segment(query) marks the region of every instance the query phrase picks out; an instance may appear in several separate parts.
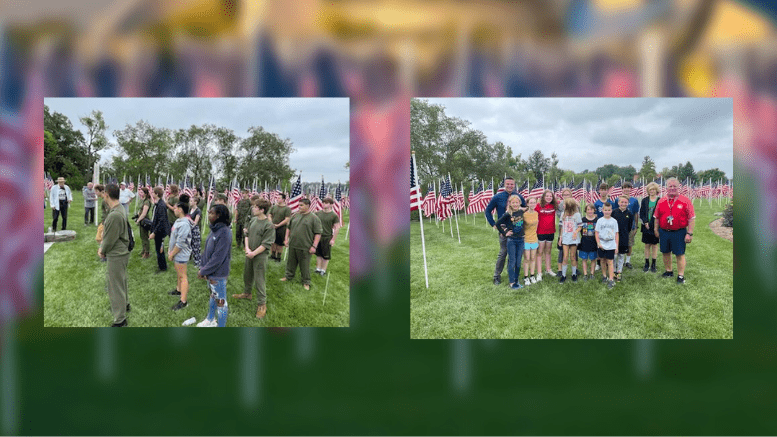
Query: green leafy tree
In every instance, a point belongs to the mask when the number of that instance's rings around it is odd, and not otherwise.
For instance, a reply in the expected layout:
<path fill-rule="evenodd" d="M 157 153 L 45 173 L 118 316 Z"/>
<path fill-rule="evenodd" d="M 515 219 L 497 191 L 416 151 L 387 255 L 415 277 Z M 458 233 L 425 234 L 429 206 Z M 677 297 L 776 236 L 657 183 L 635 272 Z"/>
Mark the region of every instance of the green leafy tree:
<path fill-rule="evenodd" d="M 241 140 L 239 144 L 238 155 L 239 162 L 236 173 L 238 180 L 247 183 L 252 183 L 256 178 L 257 182 L 284 180 L 290 179 L 295 172 L 289 165 L 289 156 L 295 150 L 290 139 L 282 139 L 277 134 L 269 132 L 260 127 L 252 127 L 247 130 L 250 136 Z"/>
<path fill-rule="evenodd" d="M 727 180 L 726 176 L 724 172 L 718 168 L 715 168 L 706 170 L 697 173 L 697 182 L 709 182 L 711 178 L 712 181 Z"/>
<path fill-rule="evenodd" d="M 641 168 L 639 172 L 640 177 L 645 179 L 647 181 L 652 181 L 656 176 L 655 162 L 648 156 L 644 156 Z"/>
<path fill-rule="evenodd" d="M 551 166 L 551 158 L 545 158 L 541 150 L 535 150 L 529 157 L 527 160 L 527 169 L 532 177 L 533 181 L 542 180 L 544 175 L 547 173 Z"/>
<path fill-rule="evenodd" d="M 47 144 L 44 134 L 44 171 L 49 172 L 55 179 L 60 176 L 67 178 L 69 186 L 79 188 L 84 185 L 88 164 L 83 143 L 83 136 L 81 132 L 74 129 L 72 124 L 68 117 L 56 111 L 52 112 L 47 105 L 44 105 L 44 132 L 51 134 Z"/>
<path fill-rule="evenodd" d="M 98 158 L 97 153 L 108 146 L 108 141 L 104 133 L 108 127 L 104 120 L 103 113 L 97 110 L 93 110 L 90 115 L 80 117 L 79 120 L 86 128 L 86 133 L 84 139 L 84 145 L 86 150 L 87 166 L 86 170 L 87 174 L 94 168 L 94 164 Z"/>
<path fill-rule="evenodd" d="M 677 177 L 683 184 L 687 181 L 694 182 L 696 181 L 696 174 L 692 165 L 689 160 L 685 165 L 678 165 L 678 173 Z"/>
<path fill-rule="evenodd" d="M 156 184 L 161 176 L 164 182 L 170 171 L 170 159 L 173 149 L 173 135 L 169 129 L 154 127 L 144 120 L 140 120 L 133 125 L 127 124 L 124 129 L 113 131 L 117 141 L 118 154 L 114 156 L 111 166 L 116 176 L 120 178 L 125 175 L 135 178 L 149 175 L 152 184 Z M 108 170 L 104 169 L 100 171 L 104 173 Z"/>

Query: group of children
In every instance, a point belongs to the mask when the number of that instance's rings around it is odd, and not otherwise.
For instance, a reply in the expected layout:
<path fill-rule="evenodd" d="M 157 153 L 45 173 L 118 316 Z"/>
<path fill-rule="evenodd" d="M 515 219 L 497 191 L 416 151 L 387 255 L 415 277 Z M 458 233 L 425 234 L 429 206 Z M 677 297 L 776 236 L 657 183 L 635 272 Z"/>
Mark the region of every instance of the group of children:
<path fill-rule="evenodd" d="M 578 282 L 578 259 L 582 260 L 582 274 L 584 280 L 594 280 L 596 270 L 602 270 L 602 281 L 610 289 L 614 287 L 616 281 L 621 281 L 623 268 L 632 268 L 630 261 L 640 206 L 638 200 L 630 195 L 632 185 L 626 181 L 623 185 L 623 194 L 614 202 L 609 199 L 609 185 L 601 184 L 599 188 L 599 198 L 595 203 L 586 205 L 583 217 L 577 202 L 568 188 L 563 190 L 560 198 L 555 198 L 552 191 L 546 189 L 540 198 L 530 198 L 522 208 L 520 196 L 514 194 L 509 197 L 506 213 L 496 222 L 498 231 L 507 238 L 508 260 L 508 274 L 511 288 L 518 289 L 542 281 L 542 265 L 544 260 L 547 274 L 558 278 L 560 283 L 567 281 L 567 269 L 571 267 L 571 282 Z M 551 248 L 558 223 L 559 268 L 556 274 L 551 270 Z M 652 271 L 655 272 L 655 243 L 646 241 L 644 235 L 642 241 L 646 243 L 644 272 L 649 270 L 649 257 L 652 251 Z M 654 208 L 656 201 L 655 188 L 648 187 L 651 195 L 650 203 Z M 527 260 L 523 264 L 524 277 L 522 286 L 519 276 L 523 257 Z"/>

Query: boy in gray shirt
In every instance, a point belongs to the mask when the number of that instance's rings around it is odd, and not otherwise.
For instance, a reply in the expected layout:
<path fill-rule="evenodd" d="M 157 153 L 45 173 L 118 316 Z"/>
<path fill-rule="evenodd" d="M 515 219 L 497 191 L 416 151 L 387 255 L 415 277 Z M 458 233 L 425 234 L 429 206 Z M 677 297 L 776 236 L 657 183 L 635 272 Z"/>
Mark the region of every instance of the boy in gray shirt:
<path fill-rule="evenodd" d="M 618 245 L 619 238 L 617 221 L 612 216 L 612 207 L 608 202 L 602 206 L 603 217 L 598 220 L 595 227 L 595 237 L 597 242 L 599 258 L 605 262 L 602 265 L 602 271 L 604 276 L 603 281 L 607 282 L 607 288 L 613 288 L 614 284 L 614 271 L 613 266 L 614 255 Z"/>

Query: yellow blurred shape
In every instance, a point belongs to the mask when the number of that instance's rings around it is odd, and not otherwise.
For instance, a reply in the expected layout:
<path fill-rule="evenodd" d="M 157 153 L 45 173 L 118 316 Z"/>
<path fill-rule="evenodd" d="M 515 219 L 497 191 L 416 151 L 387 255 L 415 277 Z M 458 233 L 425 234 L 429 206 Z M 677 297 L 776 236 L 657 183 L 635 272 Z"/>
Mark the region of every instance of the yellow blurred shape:
<path fill-rule="evenodd" d="M 709 55 L 705 55 L 700 53 L 697 53 L 683 60 L 679 68 L 678 74 L 680 82 L 688 94 L 693 97 L 709 97 L 711 88 L 715 81 L 717 76 L 714 65 Z"/>
<path fill-rule="evenodd" d="M 740 4 L 729 1 L 720 1 L 714 8 L 710 22 L 705 35 L 706 43 L 712 46 L 720 44 L 744 44 L 762 41 L 769 34 L 770 24 L 757 13 Z"/>
<path fill-rule="evenodd" d="M 595 7 L 599 10 L 603 12 L 610 13 L 614 13 L 621 12 L 625 10 L 633 9 L 637 9 L 643 6 L 644 0 L 595 0 L 593 3 Z"/>
<path fill-rule="evenodd" d="M 164 2 L 160 5 L 165 24 L 174 29 L 180 29 L 193 36 L 200 37 L 208 37 L 233 31 L 238 23 L 237 19 L 240 3 L 236 0 L 184 0 Z"/>

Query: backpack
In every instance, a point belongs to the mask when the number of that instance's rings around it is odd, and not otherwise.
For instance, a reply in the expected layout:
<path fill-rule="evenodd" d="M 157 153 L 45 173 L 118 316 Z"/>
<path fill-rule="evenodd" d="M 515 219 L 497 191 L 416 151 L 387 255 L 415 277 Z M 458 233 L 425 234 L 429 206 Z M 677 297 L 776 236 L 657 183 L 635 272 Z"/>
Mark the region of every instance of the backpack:
<path fill-rule="evenodd" d="M 128 238 L 129 242 L 128 245 L 128 249 L 130 252 L 134 249 L 135 243 L 135 241 L 132 229 L 130 225 L 129 221 L 127 221 L 128 234 Z"/>

